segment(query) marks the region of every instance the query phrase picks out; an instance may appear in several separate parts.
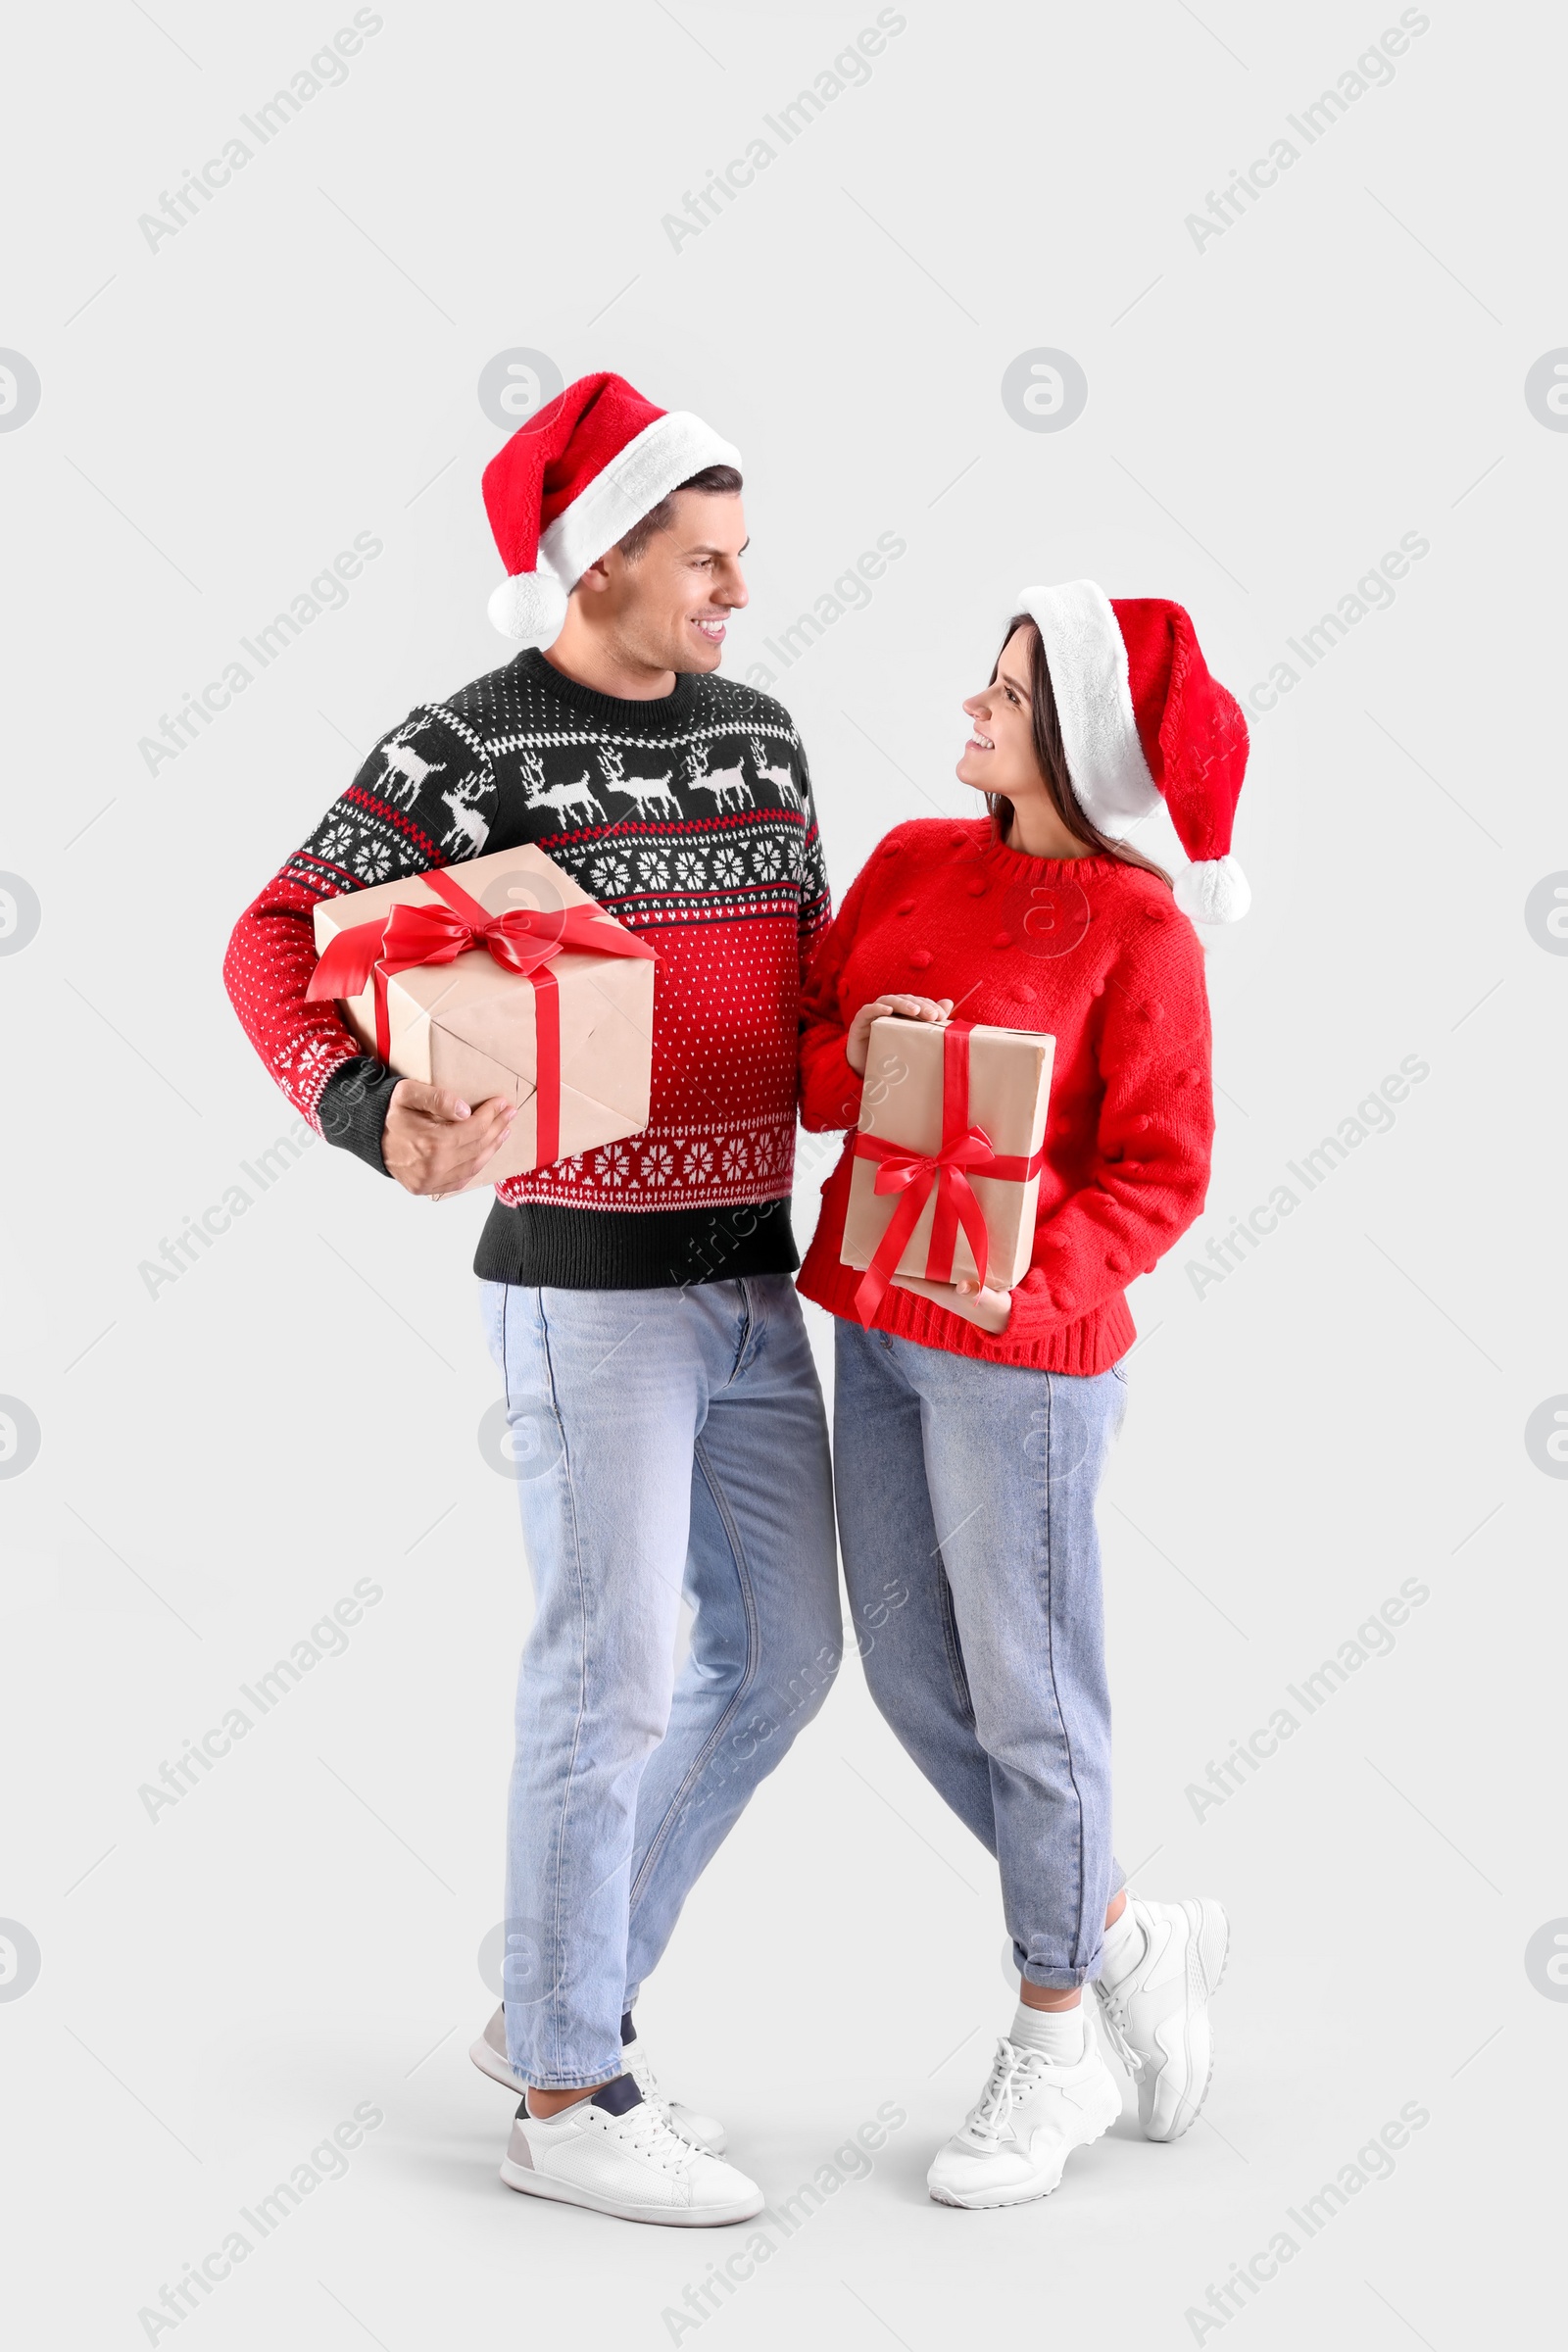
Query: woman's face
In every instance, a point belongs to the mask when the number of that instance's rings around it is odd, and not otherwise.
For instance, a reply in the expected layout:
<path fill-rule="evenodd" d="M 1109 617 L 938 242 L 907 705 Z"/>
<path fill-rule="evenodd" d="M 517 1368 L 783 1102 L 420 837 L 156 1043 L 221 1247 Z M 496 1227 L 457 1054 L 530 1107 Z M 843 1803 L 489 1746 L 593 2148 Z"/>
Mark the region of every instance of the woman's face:
<path fill-rule="evenodd" d="M 972 732 L 956 766 L 957 779 L 977 790 L 1005 797 L 1016 805 L 1047 794 L 1033 747 L 1029 690 L 1029 637 L 1022 628 L 1011 637 L 1002 653 L 994 680 L 986 689 L 965 701 L 962 707 L 972 723 Z"/>

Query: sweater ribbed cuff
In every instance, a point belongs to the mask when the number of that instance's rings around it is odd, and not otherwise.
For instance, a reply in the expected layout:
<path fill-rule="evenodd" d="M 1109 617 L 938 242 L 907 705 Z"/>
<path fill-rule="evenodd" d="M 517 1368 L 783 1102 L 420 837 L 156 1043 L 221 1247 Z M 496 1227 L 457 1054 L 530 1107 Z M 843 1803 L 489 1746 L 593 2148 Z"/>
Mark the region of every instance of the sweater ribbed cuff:
<path fill-rule="evenodd" d="M 808 1132 L 834 1132 L 853 1129 L 859 1119 L 864 1079 L 850 1066 L 845 1050 L 847 1033 L 839 1039 L 836 1051 L 813 1063 L 808 1077 L 801 1087 L 801 1121 Z"/>
<path fill-rule="evenodd" d="M 351 1152 L 383 1176 L 388 1175 L 382 1153 L 382 1137 L 393 1092 L 400 1081 L 398 1075 L 376 1056 L 359 1054 L 343 1062 L 328 1078 L 318 1104 L 318 1115 L 324 1140 Z"/>

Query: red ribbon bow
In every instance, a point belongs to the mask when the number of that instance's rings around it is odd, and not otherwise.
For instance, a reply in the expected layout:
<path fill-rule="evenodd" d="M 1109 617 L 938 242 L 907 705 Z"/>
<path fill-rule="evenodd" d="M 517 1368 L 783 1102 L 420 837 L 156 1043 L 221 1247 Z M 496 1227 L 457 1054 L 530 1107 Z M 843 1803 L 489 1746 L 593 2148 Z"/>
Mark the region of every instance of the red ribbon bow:
<path fill-rule="evenodd" d="M 1007 1181 L 1024 1182 L 1039 1171 L 1044 1152 L 1033 1157 L 997 1154 L 984 1131 L 969 1123 L 969 1067 L 970 1022 L 951 1019 L 944 1027 L 943 1141 L 935 1153 L 923 1153 L 861 1132 L 856 1136 L 855 1156 L 878 1162 L 874 1188 L 878 1194 L 903 1194 L 854 1298 L 862 1327 L 870 1329 L 910 1237 L 933 1194 L 936 1201 L 924 1274 L 931 1281 L 950 1282 L 959 1228 L 969 1241 L 979 1284 L 984 1288 L 989 1261 L 989 1236 L 984 1213 L 969 1181 L 970 1170 Z"/>
<path fill-rule="evenodd" d="M 401 971 L 450 962 L 474 950 L 485 949 L 500 966 L 531 980 L 535 997 L 536 1046 L 536 1168 L 548 1165 L 559 1156 L 561 1073 L 559 988 L 549 961 L 567 949 L 653 959 L 654 952 L 592 902 L 550 909 L 514 908 L 493 915 L 443 869 L 430 869 L 420 876 L 443 904 L 398 904 L 387 916 L 338 932 L 320 956 L 306 993 L 310 1000 L 353 998 L 373 979 L 376 1051 L 384 1061 L 390 1056 L 387 981 Z"/>

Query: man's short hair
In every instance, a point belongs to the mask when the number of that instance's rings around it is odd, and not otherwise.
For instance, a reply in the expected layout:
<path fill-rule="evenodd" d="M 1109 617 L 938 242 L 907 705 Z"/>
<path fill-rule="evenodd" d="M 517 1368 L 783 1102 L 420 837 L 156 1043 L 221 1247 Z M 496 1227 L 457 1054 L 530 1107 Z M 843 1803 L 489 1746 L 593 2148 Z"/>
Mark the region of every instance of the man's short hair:
<path fill-rule="evenodd" d="M 729 465 L 719 464 L 705 468 L 677 486 L 633 526 L 616 544 L 626 562 L 636 562 L 645 551 L 655 534 L 671 526 L 674 516 L 674 500 L 682 491 L 695 491 L 710 495 L 738 495 L 743 487 L 743 477 L 739 470 Z"/>

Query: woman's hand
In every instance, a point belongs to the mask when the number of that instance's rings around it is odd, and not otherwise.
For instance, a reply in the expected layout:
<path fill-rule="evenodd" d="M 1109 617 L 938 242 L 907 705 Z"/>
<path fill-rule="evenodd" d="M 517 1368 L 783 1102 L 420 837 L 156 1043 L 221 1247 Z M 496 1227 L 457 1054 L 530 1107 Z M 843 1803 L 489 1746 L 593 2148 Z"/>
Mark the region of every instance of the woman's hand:
<path fill-rule="evenodd" d="M 978 1298 L 997 1305 L 1010 1308 L 1011 1294 L 1006 1291 L 998 1290 L 982 1285 L 972 1278 L 961 1278 L 954 1286 L 960 1296 Z"/>
<path fill-rule="evenodd" d="M 954 1000 L 948 999 L 934 1001 L 919 996 L 887 995 L 862 1005 L 851 1023 L 845 1041 L 845 1056 L 856 1075 L 863 1077 L 867 1059 L 871 1023 L 879 1017 L 898 1017 L 943 1024 L 952 1012 Z"/>

